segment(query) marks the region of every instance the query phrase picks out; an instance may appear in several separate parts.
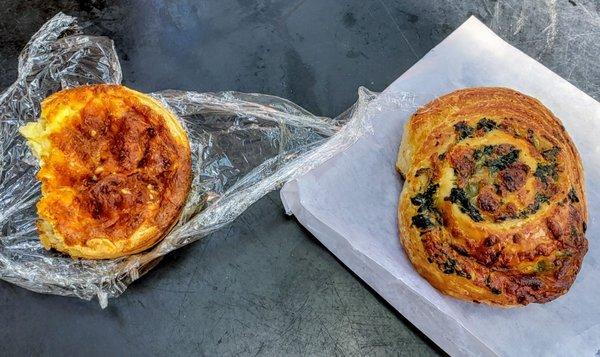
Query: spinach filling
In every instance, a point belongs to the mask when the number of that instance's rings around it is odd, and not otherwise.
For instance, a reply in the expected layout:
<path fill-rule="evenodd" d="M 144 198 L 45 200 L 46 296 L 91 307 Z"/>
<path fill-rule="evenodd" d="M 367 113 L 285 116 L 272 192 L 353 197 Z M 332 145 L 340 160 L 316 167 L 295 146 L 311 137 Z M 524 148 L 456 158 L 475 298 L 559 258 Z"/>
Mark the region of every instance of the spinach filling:
<path fill-rule="evenodd" d="M 439 187 L 439 184 L 433 184 L 428 187 L 425 191 L 420 193 L 416 195 L 411 198 L 411 203 L 414 205 L 419 207 L 417 212 L 422 212 L 426 210 L 431 210 L 433 207 L 433 197 Z"/>
<path fill-rule="evenodd" d="M 434 224 L 429 217 L 423 214 L 418 214 L 412 217 L 412 224 L 418 228 L 424 230 L 430 228 L 434 226 Z"/>
<path fill-rule="evenodd" d="M 492 154 L 496 146 L 494 145 L 486 145 L 481 148 L 476 149 L 473 154 L 474 160 L 478 160 L 484 157 L 489 156 Z"/>
<path fill-rule="evenodd" d="M 435 263 L 440 271 L 447 275 L 455 274 L 458 276 L 463 277 L 467 279 L 472 279 L 472 275 L 466 269 L 462 268 L 457 260 L 448 256 L 445 252 L 441 252 L 441 254 L 435 254 L 426 258 L 429 263 Z"/>
<path fill-rule="evenodd" d="M 487 118 L 483 118 L 479 120 L 474 128 L 468 125 L 466 122 L 462 121 L 454 125 L 455 132 L 457 132 L 458 140 L 462 140 L 472 136 L 476 130 L 481 130 L 485 132 L 489 132 L 490 131 L 498 128 L 497 122 Z"/>
<path fill-rule="evenodd" d="M 579 202 L 579 199 L 574 188 L 570 188 L 572 189 L 568 192 L 568 196 L 569 200 L 573 203 L 575 203 Z"/>
<path fill-rule="evenodd" d="M 536 193 L 534 200 L 534 202 L 527 207 L 527 208 L 520 212 L 518 216 L 523 219 L 528 217 L 528 216 L 537 212 L 540 208 L 542 204 L 550 202 L 549 201 L 549 197 L 545 195 L 538 193 Z"/>
<path fill-rule="evenodd" d="M 459 140 L 462 140 L 472 135 L 474 131 L 474 129 L 465 122 L 464 121 L 458 123 L 454 125 L 454 129 L 457 134 Z"/>
<path fill-rule="evenodd" d="M 488 289 L 494 294 L 496 295 L 500 295 L 502 292 L 500 289 L 495 286 L 492 285 L 491 277 L 488 275 L 485 280 L 485 284 Z"/>
<path fill-rule="evenodd" d="M 551 263 L 545 260 L 539 260 L 535 266 L 534 270 L 539 273 L 542 273 L 546 271 L 552 270 L 552 266 Z"/>
<path fill-rule="evenodd" d="M 560 148 L 555 146 L 550 149 L 542 151 L 541 155 L 547 160 L 550 161 L 555 161 L 558 153 L 560 152 Z"/>
<path fill-rule="evenodd" d="M 557 160 L 557 156 L 561 149 L 557 146 L 553 146 L 552 148 L 544 150 L 541 153 L 542 157 L 548 162 L 546 163 L 538 163 L 534 175 L 537 178 L 544 184 L 547 184 L 550 179 L 554 181 L 558 181 L 558 172 L 556 160 Z"/>
<path fill-rule="evenodd" d="M 455 187 L 451 189 L 450 196 L 446 197 L 445 200 L 448 200 L 454 204 L 457 204 L 462 212 L 468 215 L 473 221 L 478 222 L 483 221 L 483 217 L 479 211 L 470 201 L 465 191 L 460 188 Z"/>
<path fill-rule="evenodd" d="M 555 181 L 558 179 L 557 167 L 556 163 L 544 164 L 539 164 L 538 162 L 538 165 L 534 174 L 534 176 L 538 178 L 542 183 L 547 183 L 549 178 L 550 178 Z"/>
<path fill-rule="evenodd" d="M 513 147 L 508 153 L 498 156 L 494 155 L 494 152 L 499 145 L 486 145 L 477 149 L 473 153 L 473 158 L 476 160 L 484 159 L 481 166 L 487 167 L 492 172 L 496 172 L 501 171 L 505 169 L 517 161 L 519 157 L 520 150 Z"/>
<path fill-rule="evenodd" d="M 513 148 L 507 153 L 498 157 L 493 159 L 489 159 L 485 160 L 484 165 L 490 169 L 490 171 L 494 172 L 501 171 L 505 169 L 511 165 L 516 162 L 519 156 L 520 150 Z"/>
<path fill-rule="evenodd" d="M 412 217 L 412 224 L 416 227 L 422 230 L 426 230 L 434 226 L 441 221 L 441 216 L 434 204 L 434 196 L 440 184 L 432 184 L 423 192 L 417 194 L 411 198 L 411 202 L 413 205 L 418 207 L 416 215 Z"/>
<path fill-rule="evenodd" d="M 495 121 L 485 118 L 481 118 L 477 124 L 476 128 L 479 130 L 483 130 L 484 132 L 488 132 L 492 130 L 497 128 L 497 124 Z"/>
<path fill-rule="evenodd" d="M 448 274 L 452 274 L 454 273 L 457 266 L 457 263 L 455 259 L 449 258 L 448 258 L 445 263 L 444 263 L 439 267 L 442 268 L 443 273 Z"/>
<path fill-rule="evenodd" d="M 491 287 L 490 290 L 493 294 L 498 295 L 502 294 L 501 293 L 501 290 L 495 287 Z"/>

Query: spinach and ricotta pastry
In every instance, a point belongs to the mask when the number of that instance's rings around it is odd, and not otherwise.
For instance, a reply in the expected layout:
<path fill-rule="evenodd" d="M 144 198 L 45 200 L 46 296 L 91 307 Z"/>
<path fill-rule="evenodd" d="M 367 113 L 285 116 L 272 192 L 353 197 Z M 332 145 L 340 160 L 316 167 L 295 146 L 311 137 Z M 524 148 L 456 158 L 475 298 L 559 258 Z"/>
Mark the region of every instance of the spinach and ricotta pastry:
<path fill-rule="evenodd" d="M 585 234 L 588 216 L 584 192 L 583 171 L 579 154 L 560 121 L 539 101 L 513 90 L 502 88 L 473 88 L 456 91 L 438 98 L 418 110 L 405 126 L 396 166 L 405 179 L 398 208 L 400 238 L 407 255 L 418 272 L 441 292 L 457 298 L 496 305 L 511 306 L 548 302 L 566 293 L 575 280 L 588 246 Z"/>

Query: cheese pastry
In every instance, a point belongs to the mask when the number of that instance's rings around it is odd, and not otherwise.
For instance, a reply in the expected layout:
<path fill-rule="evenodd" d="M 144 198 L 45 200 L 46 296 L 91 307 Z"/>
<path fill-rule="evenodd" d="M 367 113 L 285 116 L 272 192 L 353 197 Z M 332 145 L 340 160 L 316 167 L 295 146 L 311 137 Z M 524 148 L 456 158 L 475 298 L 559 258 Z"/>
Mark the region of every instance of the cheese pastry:
<path fill-rule="evenodd" d="M 38 215 L 37 227 L 42 244 L 48 249 L 52 248 L 78 258 L 101 259 L 118 257 L 143 251 L 157 243 L 177 220 L 190 188 L 191 178 L 191 156 L 187 135 L 177 117 L 156 100 L 146 95 L 118 85 L 93 85 L 64 90 L 47 97 L 41 105 L 41 116 L 37 122 L 30 122 L 19 130 L 26 138 L 33 153 L 40 161 L 40 169 L 36 176 L 41 182 L 42 195 L 37 205 Z"/>

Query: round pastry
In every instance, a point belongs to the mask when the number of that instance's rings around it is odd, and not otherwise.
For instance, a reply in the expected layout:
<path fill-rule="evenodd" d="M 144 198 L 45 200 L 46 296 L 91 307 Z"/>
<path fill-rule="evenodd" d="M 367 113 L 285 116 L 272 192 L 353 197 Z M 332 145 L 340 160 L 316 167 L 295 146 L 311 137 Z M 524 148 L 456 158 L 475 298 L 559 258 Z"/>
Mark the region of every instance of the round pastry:
<path fill-rule="evenodd" d="M 587 249 L 586 230 L 587 212 L 581 160 L 570 138 L 557 118 L 537 100 L 510 89 L 500 88 L 471 88 L 447 94 L 429 103 L 414 114 L 405 127 L 396 166 L 405 179 L 398 210 L 401 241 L 408 256 L 417 271 L 440 291 L 456 298 L 504 306 L 513 306 L 548 302 L 567 292 L 576 277 Z"/>
<path fill-rule="evenodd" d="M 191 156 L 187 135 L 177 117 L 154 99 L 146 95 L 118 85 L 93 85 L 60 91 L 45 99 L 42 104 L 41 116 L 37 122 L 28 123 L 21 130 L 34 154 L 40 160 L 40 169 L 37 175 L 42 184 L 42 196 L 37 205 L 38 217 L 37 227 L 42 244 L 48 249 L 52 248 L 75 257 L 94 259 L 114 258 L 142 251 L 157 243 L 176 221 L 186 199 L 191 184 Z"/>

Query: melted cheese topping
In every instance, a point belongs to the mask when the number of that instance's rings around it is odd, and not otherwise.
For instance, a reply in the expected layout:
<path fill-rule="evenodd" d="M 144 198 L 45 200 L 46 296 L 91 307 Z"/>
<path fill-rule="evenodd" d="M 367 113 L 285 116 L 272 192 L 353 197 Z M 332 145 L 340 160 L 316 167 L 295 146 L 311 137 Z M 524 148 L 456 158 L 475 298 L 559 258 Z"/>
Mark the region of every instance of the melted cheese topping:
<path fill-rule="evenodd" d="M 38 228 L 42 244 L 74 256 L 95 259 L 111 258 L 138 252 L 155 244 L 174 223 L 185 200 L 191 181 L 191 157 L 186 134 L 177 118 L 152 98 L 121 86 L 109 85 L 80 87 L 56 93 L 43 102 L 40 120 L 21 127 L 21 133 L 26 137 L 34 155 L 40 160 L 40 170 L 37 175 L 42 183 L 42 197 L 37 205 L 39 217 Z"/>

